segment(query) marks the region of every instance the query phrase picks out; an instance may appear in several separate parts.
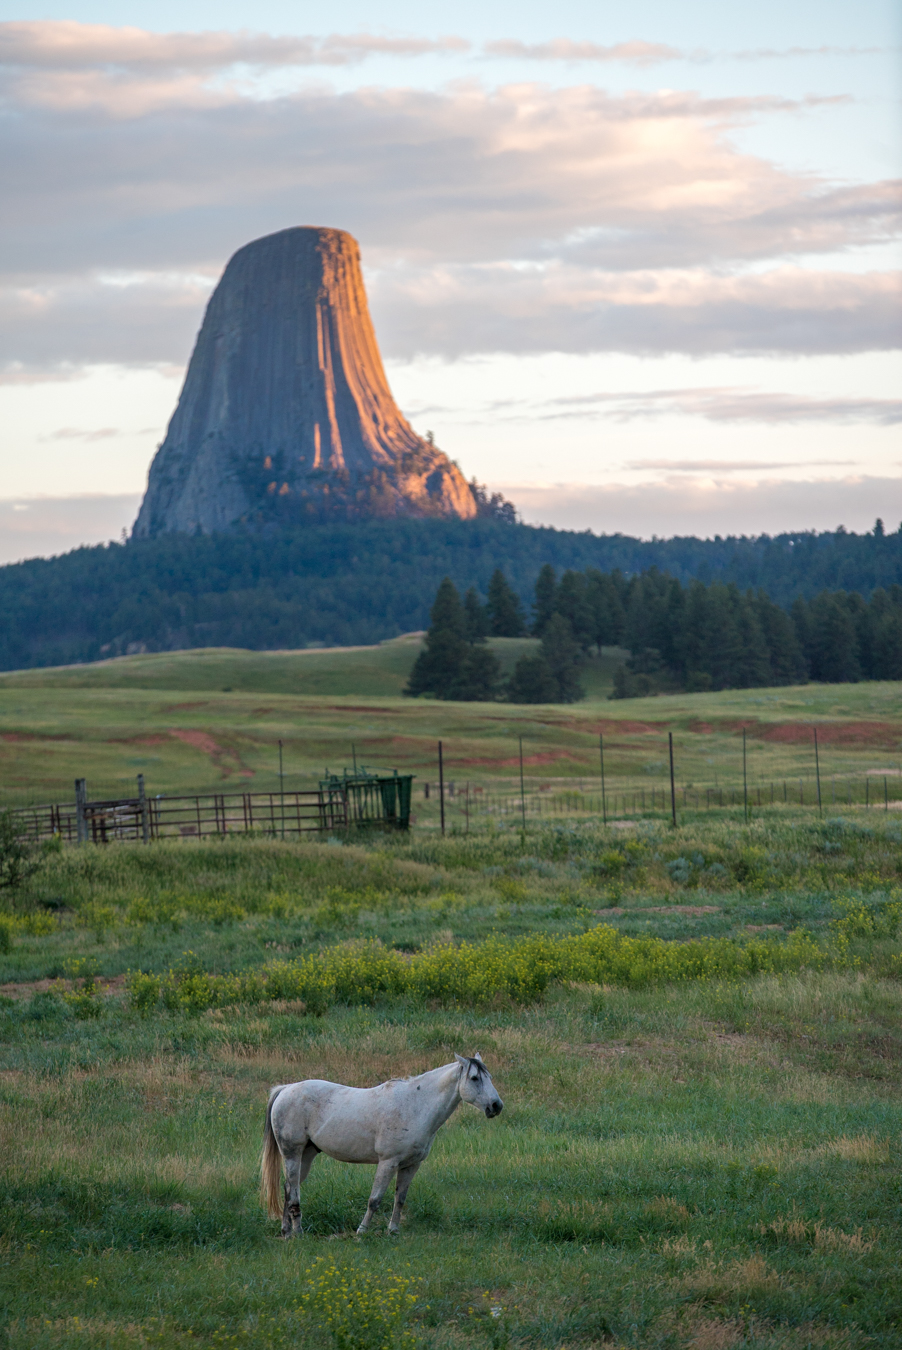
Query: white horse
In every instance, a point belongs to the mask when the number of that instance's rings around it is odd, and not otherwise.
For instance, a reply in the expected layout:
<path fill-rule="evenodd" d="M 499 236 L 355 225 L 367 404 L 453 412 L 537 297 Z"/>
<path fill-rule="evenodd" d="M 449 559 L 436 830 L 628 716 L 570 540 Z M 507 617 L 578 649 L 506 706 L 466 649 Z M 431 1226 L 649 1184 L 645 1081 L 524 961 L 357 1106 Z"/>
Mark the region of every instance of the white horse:
<path fill-rule="evenodd" d="M 388 1231 L 397 1234 L 403 1206 L 412 1179 L 430 1151 L 437 1132 L 463 1100 L 483 1110 L 490 1120 L 502 1112 L 503 1104 L 478 1053 L 472 1059 L 455 1054 L 455 1062 L 409 1079 L 393 1079 L 366 1090 L 314 1079 L 272 1088 L 267 1109 L 261 1165 L 263 1198 L 273 1219 L 280 1217 L 283 1238 L 302 1235 L 299 1189 L 320 1151 L 340 1161 L 377 1165 L 368 1207 L 356 1233 L 365 1234 L 393 1177 L 397 1176 L 394 1205 Z M 279 1188 L 283 1161 L 286 1175 L 284 1200 Z"/>

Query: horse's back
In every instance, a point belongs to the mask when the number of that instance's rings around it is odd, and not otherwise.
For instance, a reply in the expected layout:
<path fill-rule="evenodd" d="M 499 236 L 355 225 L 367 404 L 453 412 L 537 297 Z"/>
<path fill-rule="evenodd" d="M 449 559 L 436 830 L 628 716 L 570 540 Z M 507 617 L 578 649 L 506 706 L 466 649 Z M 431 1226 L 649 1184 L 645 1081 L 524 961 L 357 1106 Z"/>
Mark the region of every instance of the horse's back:
<path fill-rule="evenodd" d="M 375 1137 L 378 1131 L 378 1089 L 361 1089 L 317 1079 L 308 1079 L 284 1087 L 273 1102 L 272 1113 L 273 1128 L 282 1148 L 300 1146 L 309 1141 L 322 1151 L 345 1161 L 375 1162 Z"/>

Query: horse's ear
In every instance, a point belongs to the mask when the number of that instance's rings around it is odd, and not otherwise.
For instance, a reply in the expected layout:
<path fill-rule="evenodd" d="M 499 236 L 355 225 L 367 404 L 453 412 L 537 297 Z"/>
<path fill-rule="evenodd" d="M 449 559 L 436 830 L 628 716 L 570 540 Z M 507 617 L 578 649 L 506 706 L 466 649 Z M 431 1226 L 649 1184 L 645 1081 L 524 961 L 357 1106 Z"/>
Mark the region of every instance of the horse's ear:
<path fill-rule="evenodd" d="M 460 1055 L 455 1052 L 455 1059 L 459 1065 L 463 1065 L 467 1063 L 467 1061 L 464 1057 Z"/>
<path fill-rule="evenodd" d="M 476 1050 L 474 1058 L 477 1062 L 482 1065 L 484 1063 L 481 1056 L 480 1052 Z"/>

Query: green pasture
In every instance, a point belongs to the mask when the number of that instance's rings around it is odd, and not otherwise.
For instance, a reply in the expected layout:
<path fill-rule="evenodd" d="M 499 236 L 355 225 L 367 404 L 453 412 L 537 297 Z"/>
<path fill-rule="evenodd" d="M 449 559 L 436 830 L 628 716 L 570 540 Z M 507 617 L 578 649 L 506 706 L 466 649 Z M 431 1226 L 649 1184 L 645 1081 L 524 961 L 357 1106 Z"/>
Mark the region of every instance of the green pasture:
<path fill-rule="evenodd" d="M 872 778 L 871 804 L 883 797 L 902 798 L 902 684 L 878 683 L 702 693 L 612 702 L 607 697 L 619 655 L 613 649 L 588 665 L 583 678 L 590 696 L 574 705 L 532 706 L 405 700 L 399 693 L 419 645 L 411 637 L 372 648 L 282 653 L 202 651 L 128 657 L 92 665 L 0 675 L 0 805 L 72 800 L 74 778 L 85 777 L 92 798 L 134 795 L 136 775 L 143 772 L 149 793 L 276 790 L 281 739 L 286 789 L 314 787 L 326 767 L 339 770 L 353 761 L 416 774 L 415 807 L 419 827 L 436 823 L 435 794 L 426 803 L 423 784 L 437 780 L 437 741 L 443 740 L 446 778 L 458 788 L 493 794 L 519 791 L 519 742 L 523 741 L 525 785 L 530 794 L 599 791 L 599 734 L 605 736 L 608 788 L 623 809 L 659 801 L 669 787 L 667 733 L 674 733 L 677 787 L 691 794 L 742 786 L 742 728 L 747 732 L 747 773 L 754 803 L 775 800 L 799 801 L 799 780 L 806 804 L 814 801 L 814 728 L 818 729 L 824 804 L 829 808 L 865 803 L 865 777 Z M 498 639 L 494 642 L 508 668 L 532 640 Z"/>
<path fill-rule="evenodd" d="M 257 837 L 47 850 L 27 889 L 4 897 L 0 919 L 3 1333 L 10 1347 L 325 1347 L 332 1345 L 323 1302 L 310 1308 L 311 1272 L 330 1264 L 370 1317 L 349 1327 L 346 1347 L 624 1347 L 699 1350 L 897 1347 L 902 1339 L 902 1182 L 902 892 L 902 820 L 890 813 L 808 812 L 772 807 L 753 814 L 682 811 L 677 831 L 652 817 L 606 830 L 596 818 L 563 816 L 518 828 L 472 821 L 471 829 L 292 844 Z M 256 1164 L 269 1085 L 315 1075 L 363 1085 L 428 1068 L 479 1049 L 506 1103 L 497 1122 L 460 1107 L 413 1184 L 400 1238 L 386 1237 L 387 1210 L 366 1240 L 354 1239 L 372 1173 L 319 1158 L 303 1191 L 305 1238 L 283 1243 L 257 1199 Z M 514 962 L 538 944 L 583 944 L 608 933 L 623 958 L 601 979 L 555 975 L 540 991 L 516 996 L 488 980 L 462 1000 L 449 984 L 394 994 L 348 977 L 319 1008 L 260 983 L 268 972 L 339 963 L 352 977 L 376 951 L 415 963 L 434 952 L 478 964 L 503 948 Z M 377 1319 L 399 1277 L 413 1297 L 405 1332 Z M 762 953 L 759 974 L 737 974 L 753 952 Z M 721 956 L 707 974 L 696 958 L 705 950 Z M 234 975 L 232 1002 L 213 996 Z M 173 997 L 144 997 L 153 979 Z M 864 718 L 829 706 L 816 716 Z M 666 947 L 666 965 L 646 958 Z"/>
<path fill-rule="evenodd" d="M 0 673 L 0 687 L 55 689 L 131 689 L 278 694 L 392 696 L 401 695 L 422 642 L 422 633 L 413 633 L 372 646 L 264 652 L 222 648 L 134 655 L 81 665 Z M 582 680 L 588 697 L 606 697 L 612 688 L 614 670 L 628 655 L 614 647 L 586 660 Z M 487 644 L 499 659 L 503 677 L 510 674 L 519 656 L 539 651 L 538 639 L 492 638 Z"/>

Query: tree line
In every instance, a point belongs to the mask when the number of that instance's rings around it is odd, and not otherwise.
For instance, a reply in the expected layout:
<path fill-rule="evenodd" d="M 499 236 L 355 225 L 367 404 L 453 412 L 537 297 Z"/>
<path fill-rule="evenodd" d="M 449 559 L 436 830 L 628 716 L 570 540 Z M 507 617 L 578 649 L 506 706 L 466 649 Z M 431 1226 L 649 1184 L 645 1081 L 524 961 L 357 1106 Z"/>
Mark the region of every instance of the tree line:
<path fill-rule="evenodd" d="M 810 600 L 798 596 L 787 613 L 760 589 L 741 591 L 734 583 L 691 581 L 688 586 L 654 567 L 629 578 L 622 571 L 568 570 L 559 578 L 547 562 L 538 573 L 529 620 L 501 568 L 492 574 L 484 604 L 474 587 L 462 600 L 451 578 L 443 579 L 433 605 L 425 645 L 414 666 L 405 693 L 463 700 L 505 699 L 518 703 L 571 702 L 583 696 L 578 672 L 591 651 L 616 646 L 630 653 L 615 674 L 613 699 L 657 693 L 776 686 L 816 681 L 834 683 L 902 678 L 902 585 L 876 589 L 867 601 L 858 593 L 824 591 Z M 509 679 L 502 681 L 500 663 L 486 644 L 487 637 L 527 637 L 539 638 L 539 650 L 519 658 Z"/>
<path fill-rule="evenodd" d="M 516 597 L 530 608 L 537 576 L 546 562 L 560 574 L 591 571 L 635 577 L 656 567 L 688 588 L 693 578 L 763 591 L 785 609 L 800 595 L 810 602 L 823 590 L 870 593 L 902 582 L 902 532 L 886 533 L 879 521 L 870 533 L 801 533 L 756 538 L 646 540 L 521 525 L 489 511 L 473 521 L 392 519 L 241 531 L 204 536 L 173 535 L 77 549 L 56 558 L 32 560 L 0 567 L 0 670 L 88 661 L 138 650 L 161 651 L 214 645 L 264 649 L 372 643 L 424 627 L 440 581 L 448 575 L 463 596 L 471 586 L 485 597 L 494 571 L 501 569 Z"/>

